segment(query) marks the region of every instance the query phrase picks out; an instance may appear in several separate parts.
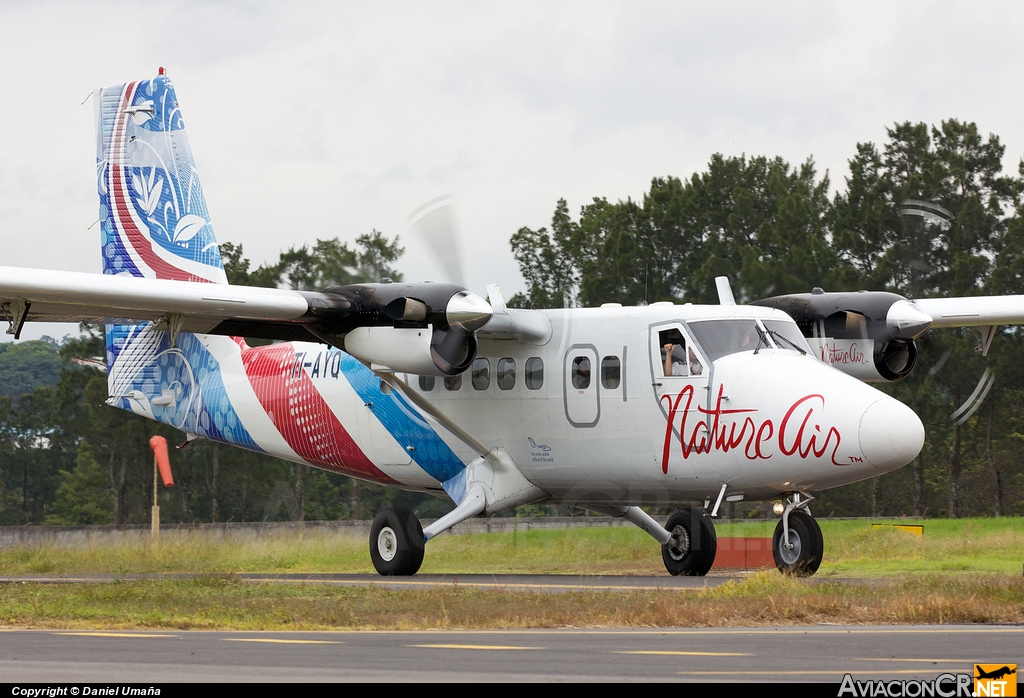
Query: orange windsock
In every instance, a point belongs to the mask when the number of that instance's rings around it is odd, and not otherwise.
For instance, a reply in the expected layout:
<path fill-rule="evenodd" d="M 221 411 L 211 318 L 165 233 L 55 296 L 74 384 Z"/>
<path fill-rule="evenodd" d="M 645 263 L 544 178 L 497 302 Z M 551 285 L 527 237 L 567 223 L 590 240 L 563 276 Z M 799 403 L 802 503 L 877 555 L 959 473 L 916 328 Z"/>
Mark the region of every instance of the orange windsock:
<path fill-rule="evenodd" d="M 154 452 L 161 477 L 165 487 L 173 486 L 173 480 L 170 466 L 167 441 L 164 437 L 156 435 L 149 440 L 150 445 Z"/>

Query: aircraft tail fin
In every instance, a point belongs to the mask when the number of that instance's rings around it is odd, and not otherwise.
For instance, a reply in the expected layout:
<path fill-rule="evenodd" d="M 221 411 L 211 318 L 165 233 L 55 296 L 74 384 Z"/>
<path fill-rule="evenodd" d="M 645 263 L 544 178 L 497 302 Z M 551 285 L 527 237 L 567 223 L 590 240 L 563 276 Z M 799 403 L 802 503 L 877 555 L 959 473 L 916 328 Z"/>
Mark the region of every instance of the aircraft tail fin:
<path fill-rule="evenodd" d="M 161 67 L 156 78 L 102 88 L 94 92 L 97 133 L 97 177 L 104 274 L 227 284 L 227 280 L 173 86 Z M 106 326 L 109 403 L 195 433 L 214 434 L 216 429 L 198 424 L 199 368 L 208 373 L 215 364 L 195 336 L 173 332 L 176 319 L 170 316 L 160 323 L 116 324 Z"/>
<path fill-rule="evenodd" d="M 94 92 L 97 129 L 97 170 L 102 238 L 103 270 L 105 274 L 126 274 L 150 278 L 227 283 L 226 277 L 184 126 L 174 87 L 162 68 L 156 78 L 98 89 Z"/>

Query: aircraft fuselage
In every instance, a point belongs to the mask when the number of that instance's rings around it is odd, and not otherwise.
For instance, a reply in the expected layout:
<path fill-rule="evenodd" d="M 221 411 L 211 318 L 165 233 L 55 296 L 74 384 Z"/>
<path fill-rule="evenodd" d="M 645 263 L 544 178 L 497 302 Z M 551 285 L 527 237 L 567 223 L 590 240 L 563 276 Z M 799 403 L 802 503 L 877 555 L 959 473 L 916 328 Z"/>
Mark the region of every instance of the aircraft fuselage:
<path fill-rule="evenodd" d="M 779 311 L 749 306 L 704 306 L 659 304 L 645 307 L 550 310 L 551 336 L 542 346 L 504 340 L 481 340 L 472 368 L 450 378 L 401 375 L 405 382 L 479 442 L 506 451 L 526 478 L 555 501 L 570 503 L 659 504 L 716 497 L 725 483 L 727 496 L 755 499 L 833 487 L 868 478 L 906 464 L 918 454 L 925 435 L 920 421 L 909 408 L 867 385 L 825 365 L 807 350 L 792 319 Z M 225 337 L 196 337 L 218 366 L 201 376 L 187 347 L 175 348 L 192 367 L 196 386 L 184 389 L 164 406 L 128 399 L 130 408 L 171 424 L 186 398 L 197 417 L 175 425 L 186 431 L 369 480 L 440 494 L 443 485 L 477 454 L 356 359 L 327 345 L 296 342 L 253 348 Z M 237 421 L 242 429 L 203 432 L 204 413 L 215 421 Z M 214 394 L 227 409 L 211 412 Z M 154 383 L 141 392 L 167 394 Z M 675 354 L 666 365 L 666 340 Z"/>

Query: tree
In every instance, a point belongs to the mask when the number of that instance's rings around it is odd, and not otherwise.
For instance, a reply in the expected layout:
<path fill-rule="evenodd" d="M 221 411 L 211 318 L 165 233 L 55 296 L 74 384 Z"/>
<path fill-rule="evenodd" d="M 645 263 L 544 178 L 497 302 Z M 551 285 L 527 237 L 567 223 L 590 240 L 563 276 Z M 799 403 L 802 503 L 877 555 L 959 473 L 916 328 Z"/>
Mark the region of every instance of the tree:
<path fill-rule="evenodd" d="M 712 302 L 717 299 L 715 276 L 730 275 L 740 300 L 750 300 L 771 295 L 806 290 L 841 272 L 839 260 L 828 243 L 827 217 L 829 209 L 827 176 L 818 181 L 812 160 L 793 170 L 783 159 L 732 157 L 712 156 L 707 171 L 684 181 L 674 177 L 655 178 L 640 204 L 629 199 L 613 204 L 600 197 L 581 209 L 579 223 L 571 220 L 565 200 L 557 202 L 550 230 L 522 228 L 511 238 L 512 250 L 530 290 L 517 302 L 530 307 L 561 307 L 565 296 L 589 306 L 611 301 L 632 304 L 660 301 Z"/>
<path fill-rule="evenodd" d="M 95 458 L 89 445 L 84 442 L 79 446 L 74 470 L 60 470 L 60 482 L 52 513 L 45 517 L 43 523 L 63 525 L 85 525 L 108 524 L 113 521 L 112 494 L 109 485 L 107 474 Z"/>
<path fill-rule="evenodd" d="M 54 385 L 57 381 L 57 376 L 60 365 L 60 356 L 54 342 L 42 340 L 30 340 L 17 343 L 0 343 L 0 395 L 16 399 L 24 394 L 33 392 L 37 387 Z"/>
<path fill-rule="evenodd" d="M 263 266 L 251 271 L 251 261 L 245 257 L 243 247 L 229 242 L 221 244 L 221 253 L 229 283 L 240 285 L 271 287 L 283 286 L 299 290 L 321 290 L 331 286 L 365 282 L 379 282 L 384 276 L 398 282 L 403 276 L 393 266 L 404 252 L 397 237 L 392 241 L 376 230 L 356 237 L 355 248 L 337 238 L 326 240 L 318 239 L 312 249 L 305 245 L 282 252 L 277 263 Z"/>
<path fill-rule="evenodd" d="M 530 308 L 559 307 L 566 305 L 574 298 L 579 280 L 578 253 L 579 226 L 570 219 L 566 200 L 558 200 L 552 219 L 551 233 L 545 228 L 534 230 L 524 227 L 512 236 L 510 243 L 521 272 L 530 286 L 526 295 L 518 294 L 511 299 L 513 305 Z"/>

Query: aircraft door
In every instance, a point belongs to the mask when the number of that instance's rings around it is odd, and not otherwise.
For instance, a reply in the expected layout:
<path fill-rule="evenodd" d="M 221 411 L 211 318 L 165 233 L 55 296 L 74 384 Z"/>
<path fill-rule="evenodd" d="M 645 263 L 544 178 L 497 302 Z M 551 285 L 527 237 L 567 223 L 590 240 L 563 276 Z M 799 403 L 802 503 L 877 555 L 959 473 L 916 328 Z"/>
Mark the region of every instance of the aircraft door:
<path fill-rule="evenodd" d="M 707 407 L 710 364 L 681 322 L 653 325 L 650 330 L 650 351 L 652 382 L 660 411 L 665 421 L 661 423 L 659 438 L 663 438 L 672 462 L 679 464 L 686 459 L 681 451 L 700 451 L 708 436 L 706 415 L 699 410 Z M 692 474 L 692 468 L 667 468 L 668 463 L 662 463 L 666 474 Z"/>
<path fill-rule="evenodd" d="M 563 390 L 565 415 L 571 425 L 578 428 L 595 427 L 600 417 L 599 391 L 600 389 L 598 352 L 595 346 L 587 344 L 572 345 L 566 352 L 563 365 Z"/>

